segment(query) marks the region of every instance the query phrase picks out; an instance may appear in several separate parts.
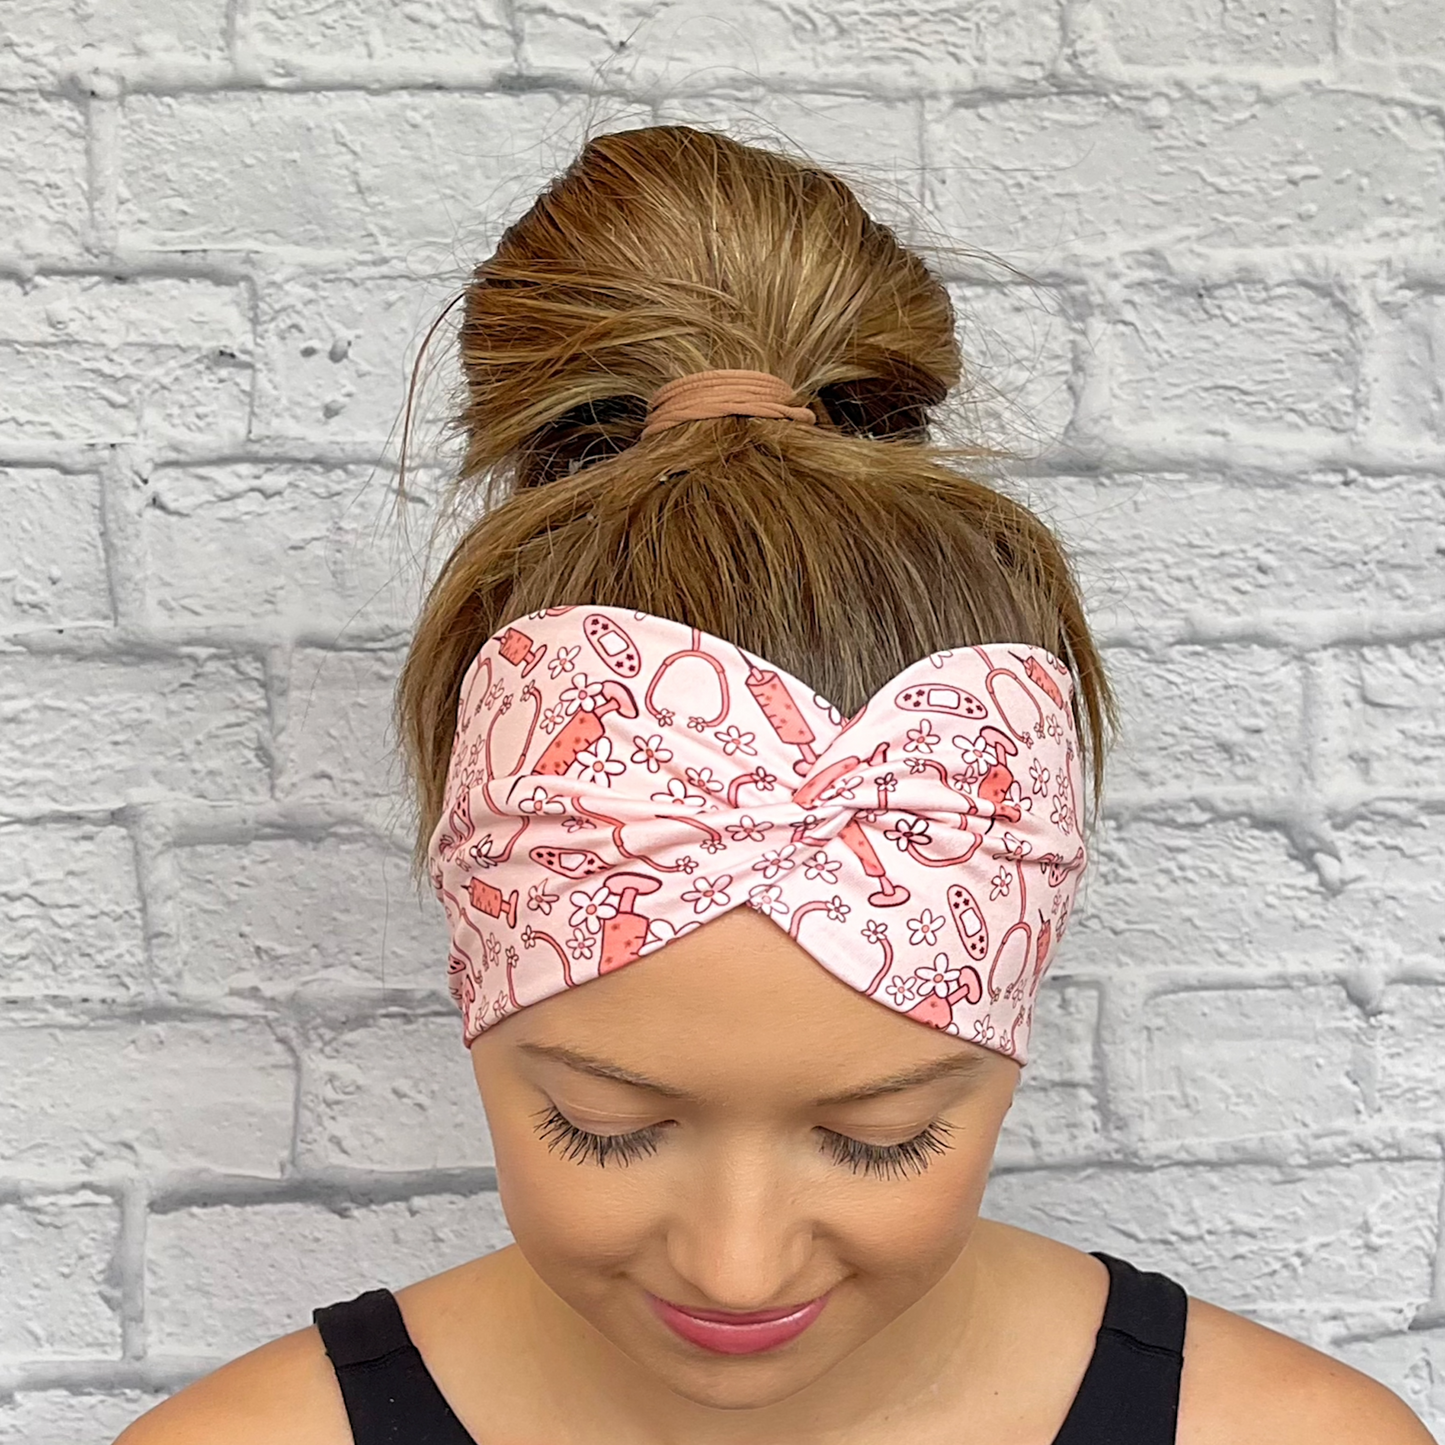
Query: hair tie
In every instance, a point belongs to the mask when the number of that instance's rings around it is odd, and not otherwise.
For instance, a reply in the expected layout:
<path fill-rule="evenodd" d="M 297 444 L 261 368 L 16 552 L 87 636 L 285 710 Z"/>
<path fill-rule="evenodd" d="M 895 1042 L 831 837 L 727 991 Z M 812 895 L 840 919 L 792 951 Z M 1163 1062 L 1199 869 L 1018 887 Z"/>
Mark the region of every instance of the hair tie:
<path fill-rule="evenodd" d="M 642 438 L 686 421 L 730 414 L 792 420 L 815 425 L 818 418 L 810 408 L 788 404 L 798 389 L 772 373 L 743 369 L 713 369 L 695 372 L 666 383 L 654 394 L 649 405 L 648 419 L 641 434 Z"/>

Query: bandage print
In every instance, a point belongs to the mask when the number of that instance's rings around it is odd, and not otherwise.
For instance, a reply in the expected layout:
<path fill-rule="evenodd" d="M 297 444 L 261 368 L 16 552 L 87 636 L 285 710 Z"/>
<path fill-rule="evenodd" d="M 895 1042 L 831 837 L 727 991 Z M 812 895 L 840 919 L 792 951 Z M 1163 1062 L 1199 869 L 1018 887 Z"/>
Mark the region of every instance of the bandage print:
<path fill-rule="evenodd" d="M 1078 831 L 1078 758 L 1068 669 L 1046 650 L 1005 643 L 940 650 L 905 667 L 849 719 L 795 677 L 732 643 L 672 619 L 608 606 L 552 607 L 513 621 L 482 645 L 463 679 L 442 812 L 430 842 L 431 876 L 450 930 L 449 987 L 463 1013 L 466 1042 L 518 1008 L 622 968 L 739 905 L 763 912 L 830 972 L 878 1004 L 1024 1062 L 1036 991 L 1062 935 L 1086 856 Z"/>

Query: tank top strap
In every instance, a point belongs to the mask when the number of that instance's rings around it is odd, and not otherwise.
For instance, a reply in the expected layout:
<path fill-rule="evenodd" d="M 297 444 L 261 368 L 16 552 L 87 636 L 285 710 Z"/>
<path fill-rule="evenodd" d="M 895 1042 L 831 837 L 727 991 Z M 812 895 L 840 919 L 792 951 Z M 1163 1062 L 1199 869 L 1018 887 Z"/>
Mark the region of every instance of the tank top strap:
<path fill-rule="evenodd" d="M 376 1288 L 348 1301 L 313 1310 L 313 1319 L 335 1371 L 351 1427 L 354 1445 L 476 1445 L 439 1389 L 409 1335 L 395 1297 L 389 1290 Z"/>
<path fill-rule="evenodd" d="M 1052 1445 L 1175 1445 L 1188 1296 L 1181 1286 L 1166 1275 L 1140 1270 L 1125 1261 L 1094 1250 L 1109 1271 L 1110 1287 L 1094 1351 L 1071 1408 Z"/>

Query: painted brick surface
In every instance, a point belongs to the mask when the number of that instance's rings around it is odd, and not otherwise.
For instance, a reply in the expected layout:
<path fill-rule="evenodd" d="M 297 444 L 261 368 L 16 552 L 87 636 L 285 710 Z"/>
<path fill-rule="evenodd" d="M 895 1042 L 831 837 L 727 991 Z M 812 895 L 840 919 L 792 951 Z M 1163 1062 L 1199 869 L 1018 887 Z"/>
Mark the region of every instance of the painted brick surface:
<path fill-rule="evenodd" d="M 411 884 L 390 695 L 428 572 L 424 555 L 458 376 L 443 326 L 420 377 L 405 505 L 393 507 L 402 410 L 424 332 L 504 227 L 596 129 L 687 120 L 796 145 L 841 172 L 906 240 L 964 248 L 930 256 L 957 306 L 970 383 L 944 414 L 964 436 L 1014 448 L 1005 484 L 1051 519 L 1071 548 L 1125 713 L 1092 872 L 1038 1012 L 1037 1051 L 1004 1130 L 985 1210 L 1080 1247 L 1118 1252 L 1374 1374 L 1445 1431 L 1445 763 L 1445 11 L 1433 0 L 743 1 L 726 9 L 689 0 L 121 1 L 98 6 L 36 0 L 8 14 L 0 39 L 0 1360 L 0 1445 L 104 1445 L 153 1399 L 223 1359 L 307 1322 L 313 1305 L 434 1272 L 506 1242 L 486 1127 L 445 987 L 443 918 Z"/>
<path fill-rule="evenodd" d="M 486 1122 L 467 1053 L 457 1047 L 459 1019 L 449 1012 L 437 1017 L 385 1017 L 339 1033 L 320 1043 L 311 1057 L 308 1089 L 303 1097 L 297 1149 L 319 1167 L 424 1171 L 447 1167 L 492 1165 L 493 1157 Z M 1428 1087 L 1424 1082 L 1407 1078 L 1403 1087 Z"/>
<path fill-rule="evenodd" d="M 214 468 L 159 467 L 153 474 L 141 532 L 147 555 L 151 605 L 159 623 L 246 626 L 281 621 L 292 636 L 301 628 L 341 630 L 377 618 L 390 582 L 383 554 L 367 546 L 374 519 L 366 502 L 368 479 L 364 469 L 250 464 Z"/>
<path fill-rule="evenodd" d="M 0 1324 L 0 1357 L 29 1358 L 116 1356 L 121 1344 L 119 1322 L 111 1306 L 112 1293 L 105 1278 L 119 1232 L 119 1211 L 111 1199 L 94 1195 L 44 1198 L 0 1207 L 0 1286 L 7 1302 L 6 1317 Z"/>
<path fill-rule="evenodd" d="M 555 135 L 581 114 L 576 103 L 544 90 L 529 89 L 519 94 L 460 93 L 275 92 L 242 90 L 202 95 L 131 95 L 123 119 L 125 166 L 118 223 L 128 245 L 169 249 L 186 246 L 330 249 L 350 253 L 396 256 L 415 244 L 439 242 L 450 259 L 452 244 L 482 241 L 502 209 L 537 181 L 524 157 L 549 154 Z"/>
<path fill-rule="evenodd" d="M 7 140 L 0 161 L 0 228 L 7 239 L 7 248 L 22 252 L 63 252 L 76 249 L 86 218 L 86 124 L 79 110 L 55 97 L 22 92 L 0 96 L 0 122 Z"/>
<path fill-rule="evenodd" d="M 1182 291 L 1175 285 L 1148 284 L 1129 291 L 1122 303 L 1114 381 L 1118 424 L 1125 429 L 1202 430 L 1226 436 L 1241 429 L 1295 431 L 1348 429 L 1354 419 L 1357 368 L 1349 341 L 1350 317 L 1337 300 L 1305 286 L 1230 282 Z"/>
<path fill-rule="evenodd" d="M 338 1210 L 302 1203 L 197 1208 L 156 1215 L 150 1223 L 147 1260 L 148 1343 L 158 1353 L 207 1354 L 228 1357 L 253 1348 L 273 1335 L 306 1326 L 314 1305 L 350 1297 L 380 1283 L 407 1281 L 437 1269 L 455 1266 L 505 1244 L 509 1239 L 494 1192 L 466 1196 L 446 1194 Z M 225 1310 L 213 1307 L 217 1299 L 228 1301 Z"/>
<path fill-rule="evenodd" d="M 383 991 L 393 987 L 446 989 L 426 963 L 438 946 L 445 947 L 445 922 L 422 910 L 393 848 L 364 828 L 328 832 L 319 837 L 291 836 L 201 842 L 176 850 L 173 896 L 181 971 L 173 986 L 195 997 L 296 990 L 328 982 Z"/>
<path fill-rule="evenodd" d="M 16 441 L 79 441 L 143 436 L 210 445 L 241 442 L 245 434 L 251 382 L 248 306 L 243 288 L 160 278 L 37 277 L 25 283 L 5 282 L 0 310 L 0 376 L 7 392 L 7 431 Z"/>
<path fill-rule="evenodd" d="M 316 274 L 304 267 L 278 268 L 264 276 L 257 294 L 257 372 L 251 423 L 253 438 L 293 438 L 311 443 L 320 438 L 384 441 L 398 424 L 397 400 L 409 382 L 407 347 L 430 319 L 437 298 L 451 294 L 452 275 L 438 275 L 431 286 L 419 285 L 414 270 L 384 267 L 381 274 Z M 451 360 L 434 354 L 434 361 Z"/>
<path fill-rule="evenodd" d="M 0 574 L 0 625 L 11 626 L 111 621 L 112 609 L 105 575 L 100 490 L 95 475 L 73 475 L 36 468 L 0 470 L 0 512 L 6 519 L 8 539 L 4 569 Z"/>
<path fill-rule="evenodd" d="M 1040 75 L 1057 53 L 1060 37 L 1059 14 L 1048 6 L 1019 7 L 994 0 L 962 10 L 949 0 L 842 0 L 835 4 L 778 5 L 764 0 L 748 0 L 723 10 L 691 0 L 603 0 L 599 3 L 543 3 L 539 0 L 520 0 L 517 10 L 523 62 L 529 69 L 574 75 L 604 63 L 623 70 L 637 85 L 660 86 L 683 84 L 698 66 L 720 67 L 777 84 L 815 83 L 818 77 L 863 80 L 876 86 L 946 82 L 979 68 L 998 68 L 1029 75 Z"/>
<path fill-rule="evenodd" d="M 8 1088 L 0 1098 L 0 1153 L 9 1169 L 29 1177 L 63 1179 L 88 1172 L 162 1177 L 173 1171 L 199 1170 L 274 1177 L 283 1171 L 292 1145 L 295 1071 L 292 1056 L 264 1021 L 236 1019 L 133 1024 L 111 1021 L 75 1026 L 7 1022 L 0 1032 Z"/>
<path fill-rule="evenodd" d="M 7 998 L 53 996 L 59 980 L 65 980 L 78 996 L 92 1000 L 142 997 L 150 983 L 145 928 L 145 913 L 132 839 L 125 827 L 73 822 L 0 825 L 0 963 Z M 75 940 L 84 937 L 87 944 L 78 950 Z"/>
<path fill-rule="evenodd" d="M 280 0 L 267 0 L 253 9 L 251 40 L 256 47 L 284 59 L 299 55 L 377 59 L 400 53 L 436 56 L 447 52 L 495 60 L 511 57 L 515 42 L 506 20 L 506 6 L 497 0 L 427 0 L 423 3 L 396 5 L 380 0 L 333 0 L 300 8 Z"/>
<path fill-rule="evenodd" d="M 1223 0 L 1223 4 L 1201 4 L 1194 0 L 1162 6 L 1151 5 L 1145 0 L 1105 0 L 1097 9 L 1110 44 L 1121 61 L 1142 66 L 1168 66 L 1194 61 L 1260 66 L 1321 64 L 1329 58 L 1332 49 L 1333 7 L 1324 0 L 1269 0 L 1264 5 L 1243 0 Z"/>
<path fill-rule="evenodd" d="M 394 660 L 388 653 L 350 652 L 320 647 L 298 649 L 293 658 L 284 724 L 278 730 L 275 789 L 278 798 L 347 800 L 359 806 L 373 800 L 395 800 L 402 786 L 402 764 L 395 746 L 390 710 L 395 680 Z"/>
<path fill-rule="evenodd" d="M 1254 246 L 1360 241 L 1373 233 L 1427 227 L 1445 199 L 1441 126 L 1436 119 L 1376 97 L 1304 89 L 1278 96 L 1223 82 L 1191 90 L 1162 88 L 1150 94 L 1067 94 L 992 101 L 944 100 L 928 102 L 925 195 L 940 223 L 965 240 L 1019 257 L 1052 258 L 1060 248 L 1112 252 L 1124 241 Z"/>
<path fill-rule="evenodd" d="M 1306 1296 L 1320 1308 L 1427 1293 L 1431 1282 L 1441 1170 L 1438 1159 L 1401 1162 L 1370 1161 L 1309 1167 L 1254 1164 L 1166 1166 L 1153 1170 L 1055 1170 L 1000 1173 L 991 1181 L 988 1201 L 1027 1227 L 1040 1228 L 1045 1220 L 1055 1236 L 1081 1247 L 1169 1258 L 1191 1278 L 1194 1293 L 1247 1314 L 1264 1304 L 1295 1303 Z"/>
<path fill-rule="evenodd" d="M 110 1392 L 95 1390 L 73 1392 L 57 1390 L 20 1392 L 0 1403 L 0 1441 L 5 1445 L 74 1445 L 78 1441 L 111 1441 L 125 1426 L 159 1400 L 158 1393 L 127 1389 Z"/>
<path fill-rule="evenodd" d="M 0 675 L 0 783 L 11 806 L 116 807 L 135 796 L 176 792 L 203 799 L 261 798 L 269 786 L 264 757 L 265 697 L 262 667 L 255 657 L 206 649 L 161 656 L 78 656 L 19 651 Z"/>
<path fill-rule="evenodd" d="M 1270 609 L 1305 617 L 1317 606 L 1364 615 L 1382 610 L 1427 607 L 1438 600 L 1439 573 L 1445 553 L 1445 484 L 1435 478 L 1406 475 L 1301 477 L 1288 491 L 1222 475 L 1115 475 L 1105 477 L 1067 476 L 1032 481 L 1026 492 L 1033 505 L 1074 541 L 1073 552 L 1086 578 L 1092 617 L 1133 632 L 1167 635 L 1192 615 L 1243 620 L 1257 616 L 1265 591 Z M 1188 546 L 1160 546 L 1160 537 L 1187 537 Z M 1293 504 L 1289 527 L 1279 526 L 1280 507 Z"/>
<path fill-rule="evenodd" d="M 1445 16 L 1428 0 L 1380 0 L 1379 4 L 1364 0 L 1353 0 L 1345 12 L 1349 19 L 1351 38 L 1360 55 L 1370 57 L 1445 60 Z"/>

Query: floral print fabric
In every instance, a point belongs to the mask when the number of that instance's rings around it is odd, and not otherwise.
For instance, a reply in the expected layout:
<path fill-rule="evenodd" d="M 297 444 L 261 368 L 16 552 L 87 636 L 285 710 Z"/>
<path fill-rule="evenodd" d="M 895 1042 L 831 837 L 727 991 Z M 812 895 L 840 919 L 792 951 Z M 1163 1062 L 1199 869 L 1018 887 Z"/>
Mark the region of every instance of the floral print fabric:
<path fill-rule="evenodd" d="M 1079 758 L 1068 669 L 1047 650 L 1005 643 L 940 650 L 904 668 L 851 719 L 802 682 L 740 647 L 676 620 L 608 606 L 574 605 L 527 614 L 486 641 L 464 675 L 442 814 L 429 842 L 430 878 L 449 919 L 449 987 L 463 1014 L 465 1043 L 518 1009 L 622 967 L 742 904 L 767 915 L 824 968 L 866 996 L 909 1017 L 1025 1063 L 1035 993 L 1066 926 L 1086 854 L 1079 830 Z"/>

